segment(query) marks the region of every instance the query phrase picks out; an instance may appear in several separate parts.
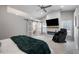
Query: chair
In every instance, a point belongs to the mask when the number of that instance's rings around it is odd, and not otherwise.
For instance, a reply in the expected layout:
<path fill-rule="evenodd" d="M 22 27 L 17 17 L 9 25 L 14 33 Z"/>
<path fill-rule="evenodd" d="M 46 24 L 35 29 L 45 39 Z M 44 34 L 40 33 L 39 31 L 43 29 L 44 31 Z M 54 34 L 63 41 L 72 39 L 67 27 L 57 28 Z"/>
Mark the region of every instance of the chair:
<path fill-rule="evenodd" d="M 61 30 L 56 33 L 55 34 L 52 40 L 55 42 L 60 43 L 65 43 L 67 41 L 65 41 L 67 34 L 67 30 L 63 28 Z"/>

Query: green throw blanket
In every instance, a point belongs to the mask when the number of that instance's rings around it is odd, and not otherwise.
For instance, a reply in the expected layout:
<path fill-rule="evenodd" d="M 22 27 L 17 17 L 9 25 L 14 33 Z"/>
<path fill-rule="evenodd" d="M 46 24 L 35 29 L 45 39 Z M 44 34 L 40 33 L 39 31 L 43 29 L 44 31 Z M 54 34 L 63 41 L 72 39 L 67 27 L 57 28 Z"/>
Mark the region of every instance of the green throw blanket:
<path fill-rule="evenodd" d="M 19 49 L 20 49 L 25 52 L 29 54 L 50 54 L 51 52 L 48 46 L 44 41 L 40 40 L 30 37 L 24 35 L 20 35 L 18 36 L 14 36 L 10 38 L 15 42 Z"/>

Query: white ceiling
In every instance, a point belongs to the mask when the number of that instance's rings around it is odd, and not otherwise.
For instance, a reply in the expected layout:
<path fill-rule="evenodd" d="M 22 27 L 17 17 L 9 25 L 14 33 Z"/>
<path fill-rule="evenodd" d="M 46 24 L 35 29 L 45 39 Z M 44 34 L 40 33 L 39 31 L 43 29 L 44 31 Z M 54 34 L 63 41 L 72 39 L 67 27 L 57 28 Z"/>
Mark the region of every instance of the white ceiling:
<path fill-rule="evenodd" d="M 35 18 L 37 18 L 39 15 L 39 17 L 45 14 L 45 12 L 37 5 L 9 5 L 12 7 L 25 12 L 34 17 Z M 50 7 L 46 8 L 47 12 L 50 12 L 58 10 L 65 11 L 74 11 L 77 6 L 78 5 L 64 5 L 64 7 L 63 8 L 59 7 L 62 5 L 53 5 Z M 41 13 L 42 13 L 42 14 L 41 15 Z"/>
<path fill-rule="evenodd" d="M 61 8 L 61 5 L 54 5 L 51 7 L 47 8 L 48 11 L 52 11 L 53 9 L 53 11 L 57 10 L 66 11 L 74 11 L 77 6 L 78 5 L 62 5 L 65 7 Z"/>

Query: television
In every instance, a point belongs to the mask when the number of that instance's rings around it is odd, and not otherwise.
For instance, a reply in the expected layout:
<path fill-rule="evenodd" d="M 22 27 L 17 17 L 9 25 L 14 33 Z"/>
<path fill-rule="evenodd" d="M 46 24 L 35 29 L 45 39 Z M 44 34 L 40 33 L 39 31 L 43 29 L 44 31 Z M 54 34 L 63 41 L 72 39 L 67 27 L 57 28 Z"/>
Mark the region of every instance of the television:
<path fill-rule="evenodd" d="M 53 18 L 55 19 L 50 19 L 46 20 L 47 26 L 59 26 L 59 22 L 58 18 Z"/>

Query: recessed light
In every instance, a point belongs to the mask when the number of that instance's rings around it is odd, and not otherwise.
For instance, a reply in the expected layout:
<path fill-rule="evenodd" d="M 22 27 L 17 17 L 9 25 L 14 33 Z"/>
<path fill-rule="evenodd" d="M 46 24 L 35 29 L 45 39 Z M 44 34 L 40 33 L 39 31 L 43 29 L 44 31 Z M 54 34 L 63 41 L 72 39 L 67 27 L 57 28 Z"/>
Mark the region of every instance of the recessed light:
<path fill-rule="evenodd" d="M 60 6 L 62 8 L 65 6 L 62 6 L 64 5 Z"/>

